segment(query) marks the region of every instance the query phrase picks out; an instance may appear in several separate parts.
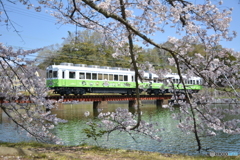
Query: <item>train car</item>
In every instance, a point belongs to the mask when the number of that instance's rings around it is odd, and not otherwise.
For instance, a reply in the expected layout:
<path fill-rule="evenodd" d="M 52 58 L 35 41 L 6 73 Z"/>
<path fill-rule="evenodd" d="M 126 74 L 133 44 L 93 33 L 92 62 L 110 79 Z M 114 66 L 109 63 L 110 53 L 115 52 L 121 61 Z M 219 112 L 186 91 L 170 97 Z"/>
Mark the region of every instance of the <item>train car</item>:
<path fill-rule="evenodd" d="M 184 75 L 183 74 L 183 79 L 187 90 L 188 90 L 189 93 L 196 93 L 200 90 L 202 89 L 202 85 L 203 81 L 202 78 L 194 76 L 188 78 Z M 171 87 L 168 88 L 171 88 L 178 92 L 183 92 L 184 88 L 182 82 L 181 84 L 180 78 L 178 74 L 168 74 L 164 76 L 165 80 L 167 80 L 170 84 Z M 172 91 L 165 91 L 168 92 L 174 92 Z"/>
<path fill-rule="evenodd" d="M 53 89 L 55 93 L 63 95 L 67 95 L 71 94 L 80 95 L 87 93 L 110 93 L 131 94 L 135 94 L 135 87 L 134 72 L 129 69 L 117 67 L 100 66 L 94 65 L 77 64 L 67 63 L 62 63 L 59 65 L 54 65 L 47 67 L 47 86 L 52 89 Z M 148 87 L 144 84 L 142 84 L 143 87 Z"/>
<path fill-rule="evenodd" d="M 82 95 L 88 93 L 108 93 L 131 94 L 135 94 L 136 90 L 135 77 L 134 78 L 135 72 L 125 68 L 93 65 L 78 64 L 66 63 L 62 63 L 59 65 L 52 65 L 47 68 L 47 78 L 46 82 L 48 87 L 54 91 L 54 93 L 62 95 L 67 95 L 71 94 L 78 95 Z M 143 82 L 139 82 L 139 92 L 145 91 L 149 94 L 153 94 L 157 95 L 159 94 L 170 93 L 171 91 L 169 86 L 164 85 L 163 81 L 160 81 L 157 75 L 149 72 L 142 72 L 143 76 Z M 176 77 L 166 77 L 167 79 L 174 78 L 173 80 L 177 82 Z M 196 90 L 189 85 L 189 90 Z M 184 88 L 178 87 L 179 90 Z"/>

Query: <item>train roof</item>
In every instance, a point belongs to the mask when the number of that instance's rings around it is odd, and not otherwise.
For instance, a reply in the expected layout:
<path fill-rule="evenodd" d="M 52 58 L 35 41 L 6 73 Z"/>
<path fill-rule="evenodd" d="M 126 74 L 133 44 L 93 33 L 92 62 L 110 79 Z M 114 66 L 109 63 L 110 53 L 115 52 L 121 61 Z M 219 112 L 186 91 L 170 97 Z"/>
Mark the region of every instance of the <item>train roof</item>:
<path fill-rule="evenodd" d="M 104 66 L 94 65 L 79 64 L 67 63 L 62 63 L 58 65 L 52 65 L 46 68 L 48 70 L 52 69 L 53 70 L 58 70 L 58 69 L 74 71 L 90 71 L 95 72 L 93 71 L 100 72 L 111 72 L 120 73 L 118 72 L 132 74 L 135 72 L 127 68 L 115 67 Z"/>
<path fill-rule="evenodd" d="M 69 63 L 63 62 L 65 63 L 61 63 L 58 65 L 52 65 L 46 68 L 48 70 L 61 70 L 78 71 L 84 71 L 99 72 L 110 73 L 127 74 L 134 74 L 135 72 L 130 70 L 129 68 L 114 67 L 104 66 L 95 65 L 77 64 Z M 155 73 L 144 72 L 144 77 L 146 78 L 150 78 L 150 74 L 151 74 L 151 78 L 158 78 L 158 75 L 154 74 Z M 175 73 L 171 73 L 164 76 L 164 78 L 172 78 L 179 79 L 179 75 Z M 187 78 L 190 79 L 195 80 L 202 79 L 200 77 L 192 76 L 191 78 Z M 183 78 L 186 78 L 186 75 L 183 75 Z"/>
<path fill-rule="evenodd" d="M 168 74 L 163 77 L 167 78 L 172 78 L 179 79 L 179 75 L 175 73 L 171 74 Z M 202 78 L 196 76 L 192 76 L 189 78 L 187 79 L 197 80 Z M 187 78 L 187 76 L 185 75 L 183 75 L 183 78 Z"/>

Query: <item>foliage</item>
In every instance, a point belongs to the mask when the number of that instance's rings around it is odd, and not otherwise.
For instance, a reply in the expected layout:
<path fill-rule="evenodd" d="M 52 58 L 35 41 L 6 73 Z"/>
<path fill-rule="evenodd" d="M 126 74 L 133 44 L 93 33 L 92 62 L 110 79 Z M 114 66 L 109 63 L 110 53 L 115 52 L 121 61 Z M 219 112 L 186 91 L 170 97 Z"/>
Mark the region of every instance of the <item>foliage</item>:
<path fill-rule="evenodd" d="M 97 65 L 106 66 L 114 66 L 118 67 L 129 68 L 130 64 L 125 61 L 130 61 L 130 60 L 129 56 L 122 56 L 117 58 L 113 58 L 112 53 L 114 52 L 112 47 L 108 45 L 105 44 L 104 40 L 101 35 L 97 32 L 90 32 L 89 30 L 85 30 L 83 31 L 79 31 L 76 36 L 71 32 L 69 33 L 69 37 L 66 38 L 64 43 L 62 47 L 59 47 L 49 46 L 43 49 L 40 53 L 36 59 L 43 59 L 38 65 L 39 68 L 44 69 L 48 66 L 54 64 L 59 64 L 65 62 L 77 64 Z"/>
<path fill-rule="evenodd" d="M 92 138 L 98 145 L 97 139 L 103 136 L 107 131 L 103 130 L 98 130 L 98 126 L 97 123 L 93 122 L 88 122 L 88 126 L 91 128 L 87 128 L 83 129 L 83 131 L 89 139 L 90 138 Z"/>
<path fill-rule="evenodd" d="M 124 132 L 125 132 L 135 140 L 135 135 L 139 135 L 138 134 L 146 136 L 156 140 L 160 142 L 162 140 L 161 139 L 158 134 L 161 130 L 162 129 L 158 129 L 158 125 L 141 120 L 140 123 L 139 127 L 133 130 L 132 129 L 137 123 L 137 114 L 132 114 L 132 113 L 128 111 L 128 109 L 117 108 L 116 111 L 111 113 L 109 112 L 106 113 L 100 112 L 98 116 L 99 122 L 87 122 L 90 127 L 90 129 L 84 129 L 84 131 L 87 135 L 88 138 L 93 138 L 97 143 L 97 138 L 101 137 L 105 134 L 109 135 L 110 134 L 115 131 Z M 100 128 L 99 129 L 99 130 L 96 129 Z"/>
<path fill-rule="evenodd" d="M 4 46 L 3 44 L 0 44 L 0 69 L 1 73 L 0 80 L 0 96 L 2 100 L 0 107 L 6 114 L 19 128 L 19 132 L 26 133 L 33 137 L 37 140 L 43 142 L 49 142 L 60 143 L 59 139 L 50 132 L 49 131 L 55 127 L 53 126 L 61 121 L 55 115 L 51 115 L 51 112 L 46 112 L 46 108 L 50 109 L 55 107 L 52 101 L 45 99 L 48 90 L 45 85 L 44 81 L 38 76 L 35 73 L 37 72 L 37 68 L 30 66 L 26 67 L 26 66 L 22 64 L 23 59 L 21 58 L 29 54 L 34 53 L 40 49 L 24 51 L 20 49 L 14 52 L 13 48 Z M 28 101 L 32 103 L 21 103 L 21 101 Z M 25 95 L 27 92 L 28 96 Z"/>
<path fill-rule="evenodd" d="M 49 66 L 53 64 L 54 64 L 54 60 L 58 57 L 58 50 L 60 49 L 60 45 L 50 45 L 52 46 L 48 46 L 44 48 L 38 52 L 38 56 L 36 57 L 36 61 L 35 65 L 39 67 L 40 69 L 45 70 L 47 66 Z"/>

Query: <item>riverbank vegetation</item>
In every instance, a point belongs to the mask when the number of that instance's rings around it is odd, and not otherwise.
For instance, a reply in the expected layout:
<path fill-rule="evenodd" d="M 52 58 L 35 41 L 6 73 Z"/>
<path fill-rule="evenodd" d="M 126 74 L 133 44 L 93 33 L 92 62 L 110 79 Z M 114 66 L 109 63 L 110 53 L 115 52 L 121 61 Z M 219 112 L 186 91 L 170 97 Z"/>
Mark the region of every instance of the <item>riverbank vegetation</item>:
<path fill-rule="evenodd" d="M 26 160 L 29 159 L 59 159 L 63 160 L 76 159 L 87 160 L 87 159 L 110 160 L 114 159 L 117 160 L 123 159 L 126 160 L 150 160 L 148 159 L 155 160 L 209 160 L 222 160 L 239 159 L 240 156 L 209 157 L 209 155 L 201 156 L 192 156 L 172 154 L 166 154 L 155 152 L 138 151 L 134 150 L 112 149 L 107 149 L 94 146 L 89 146 L 85 145 L 79 146 L 69 146 L 55 145 L 32 142 L 30 143 L 25 142 L 19 143 L 0 143 L 0 157 L 3 158 L 13 159 L 17 159 L 17 158 Z"/>

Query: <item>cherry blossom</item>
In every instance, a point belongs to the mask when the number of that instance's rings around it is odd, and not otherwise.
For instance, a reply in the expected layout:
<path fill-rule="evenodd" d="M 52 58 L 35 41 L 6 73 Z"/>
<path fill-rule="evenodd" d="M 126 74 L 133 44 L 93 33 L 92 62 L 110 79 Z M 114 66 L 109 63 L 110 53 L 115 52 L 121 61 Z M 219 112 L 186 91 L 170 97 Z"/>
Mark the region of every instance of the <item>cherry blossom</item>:
<path fill-rule="evenodd" d="M 51 109 L 57 107 L 53 105 L 55 102 L 45 99 L 48 89 L 46 88 L 44 80 L 40 79 L 40 77 L 36 75 L 37 68 L 33 67 L 26 67 L 22 64 L 24 61 L 23 57 L 29 54 L 34 53 L 41 49 L 31 50 L 24 50 L 20 49 L 15 51 L 12 47 L 7 47 L 0 43 L 0 69 L 1 73 L 0 80 L 0 95 L 3 101 L 6 102 L 0 104 L 0 107 L 15 124 L 23 131 L 28 133 L 28 135 L 34 137 L 37 141 L 60 143 L 61 141 L 54 135 L 49 131 L 53 129 L 55 124 L 66 121 L 57 118 L 56 115 L 52 115 L 50 111 L 46 112 L 46 108 Z M 25 100 L 32 103 L 21 103 Z"/>

